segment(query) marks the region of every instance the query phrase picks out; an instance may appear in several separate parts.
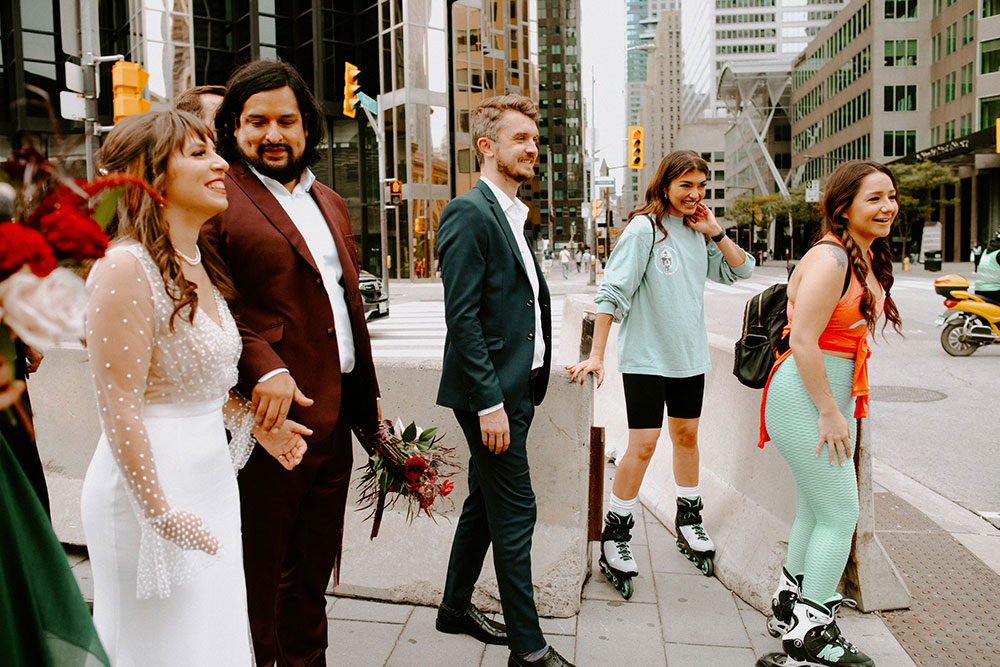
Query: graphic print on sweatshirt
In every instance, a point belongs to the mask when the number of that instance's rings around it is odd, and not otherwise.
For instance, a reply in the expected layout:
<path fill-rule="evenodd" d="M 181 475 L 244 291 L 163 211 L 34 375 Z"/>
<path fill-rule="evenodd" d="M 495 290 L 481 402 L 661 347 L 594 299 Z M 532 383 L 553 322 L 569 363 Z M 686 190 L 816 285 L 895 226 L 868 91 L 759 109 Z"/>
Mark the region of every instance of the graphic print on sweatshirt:
<path fill-rule="evenodd" d="M 670 276 L 677 272 L 679 265 L 679 254 L 672 246 L 668 239 L 658 243 L 654 252 L 654 261 L 657 268 L 663 275 Z"/>

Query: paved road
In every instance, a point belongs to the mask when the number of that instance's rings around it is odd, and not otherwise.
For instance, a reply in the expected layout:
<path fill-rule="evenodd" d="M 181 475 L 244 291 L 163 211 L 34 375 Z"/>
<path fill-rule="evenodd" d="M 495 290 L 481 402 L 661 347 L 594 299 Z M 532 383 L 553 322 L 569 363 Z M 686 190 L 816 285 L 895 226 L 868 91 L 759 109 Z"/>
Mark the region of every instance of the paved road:
<path fill-rule="evenodd" d="M 1000 465 L 1000 413 L 997 396 L 1000 386 L 1000 345 L 980 350 L 968 358 L 951 358 L 941 348 L 935 319 L 944 309 L 941 298 L 933 292 L 933 279 L 951 271 L 971 276 L 969 264 L 948 264 L 942 273 L 928 273 L 919 268 L 908 274 L 897 270 L 893 295 L 903 319 L 903 339 L 888 328 L 885 340 L 879 337 L 870 363 L 870 380 L 873 387 L 871 427 L 877 458 L 935 491 L 1000 525 L 1000 484 L 996 481 Z M 443 295 L 440 283 L 415 283 L 393 282 L 391 316 L 370 324 L 375 357 L 440 358 L 444 340 Z M 783 265 L 773 264 L 758 268 L 752 279 L 727 286 L 709 283 L 706 288 L 706 319 L 709 331 L 734 340 L 739 336 L 743 306 L 750 295 L 786 278 Z M 561 293 L 595 293 L 583 274 L 572 274 L 567 282 L 555 273 L 549 282 L 553 292 L 553 323 L 556 342 L 561 321 Z"/>

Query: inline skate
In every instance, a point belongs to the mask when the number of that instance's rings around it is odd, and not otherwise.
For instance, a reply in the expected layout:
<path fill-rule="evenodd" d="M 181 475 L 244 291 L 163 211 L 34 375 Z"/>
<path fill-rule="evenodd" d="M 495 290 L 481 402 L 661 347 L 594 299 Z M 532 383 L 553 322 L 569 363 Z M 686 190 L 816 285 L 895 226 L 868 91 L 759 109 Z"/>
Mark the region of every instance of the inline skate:
<path fill-rule="evenodd" d="M 755 667 L 875 667 L 875 662 L 842 636 L 835 620 L 836 613 L 842 605 L 854 606 L 854 601 L 839 598 L 824 605 L 801 598 L 794 606 L 791 629 L 783 635 L 782 644 L 785 653 L 769 653 L 755 662 Z"/>
<path fill-rule="evenodd" d="M 677 544 L 678 550 L 696 565 L 705 576 L 712 576 L 714 569 L 715 544 L 705 531 L 702 521 L 701 512 L 703 505 L 701 497 L 694 499 L 678 497 L 675 524 Z"/>
<path fill-rule="evenodd" d="M 626 600 L 630 599 L 633 592 L 631 579 L 638 574 L 638 567 L 633 557 L 630 544 L 631 530 L 634 526 L 634 520 L 631 514 L 623 516 L 609 510 L 607 514 L 601 540 L 601 555 L 599 563 L 601 571 Z"/>
<path fill-rule="evenodd" d="M 772 598 L 771 606 L 773 615 L 767 619 L 767 631 L 774 638 L 782 637 L 792 626 L 794 605 L 801 595 L 802 575 L 792 576 L 783 566 L 781 576 L 781 580 Z"/>

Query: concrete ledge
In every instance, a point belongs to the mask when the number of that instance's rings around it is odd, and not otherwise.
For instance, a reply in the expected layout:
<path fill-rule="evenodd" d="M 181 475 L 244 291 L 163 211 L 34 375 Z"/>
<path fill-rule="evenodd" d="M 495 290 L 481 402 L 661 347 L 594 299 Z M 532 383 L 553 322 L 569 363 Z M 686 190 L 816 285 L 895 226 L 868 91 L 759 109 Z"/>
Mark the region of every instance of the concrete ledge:
<path fill-rule="evenodd" d="M 405 508 L 386 513 L 378 539 L 369 541 L 371 525 L 356 508 L 356 493 L 353 488 L 349 499 L 341 580 L 335 594 L 429 605 L 439 604 L 457 517 L 467 493 L 468 446 L 451 411 L 434 405 L 440 374 L 440 362 L 398 361 L 377 363 L 384 415 L 426 427 L 437 426 L 444 435 L 443 443 L 454 448 L 463 469 L 454 477 L 456 489 L 449 497 L 451 505 L 436 522 L 421 516 L 407 523 Z M 555 366 L 545 402 L 536 411 L 527 446 L 539 513 L 532 547 L 533 577 L 537 607 L 542 616 L 571 616 L 579 612 L 583 583 L 589 569 L 586 536 L 589 452 L 589 429 L 593 419 L 593 394 L 587 388 L 568 383 L 566 372 Z M 80 348 L 47 350 L 44 362 L 29 382 L 41 457 L 46 473 L 56 535 L 66 544 L 85 545 L 80 516 L 81 484 L 100 434 L 86 352 Z M 491 611 L 500 611 L 496 580 L 489 555 L 475 597 L 476 604 Z M 365 464 L 365 454 L 355 442 L 355 468 Z"/>
<path fill-rule="evenodd" d="M 787 539 L 795 514 L 795 483 L 787 465 L 775 447 L 757 448 L 761 391 L 744 387 L 732 374 L 734 341 L 709 333 L 712 370 L 706 377 L 704 405 L 699 431 L 701 463 L 700 487 L 705 503 L 704 519 L 717 547 L 716 576 L 736 594 L 758 610 L 769 614 L 770 600 L 787 552 Z M 908 591 L 874 534 L 871 443 L 865 427 L 859 475 L 862 513 L 851 563 L 843 585 L 865 611 L 906 607 L 910 600 Z M 595 424 L 606 426 L 606 454 L 616 459 L 626 451 L 628 433 L 620 375 L 617 371 L 617 327 L 613 327 L 605 353 L 605 381 L 595 392 Z M 676 513 L 675 488 L 672 469 L 672 445 L 664 427 L 640 490 L 640 500 L 672 532 Z M 567 350 L 567 341 L 580 332 L 579 318 L 585 309 L 593 310 L 595 305 L 580 297 L 575 305 L 567 297 L 562 326 L 562 350 Z"/>

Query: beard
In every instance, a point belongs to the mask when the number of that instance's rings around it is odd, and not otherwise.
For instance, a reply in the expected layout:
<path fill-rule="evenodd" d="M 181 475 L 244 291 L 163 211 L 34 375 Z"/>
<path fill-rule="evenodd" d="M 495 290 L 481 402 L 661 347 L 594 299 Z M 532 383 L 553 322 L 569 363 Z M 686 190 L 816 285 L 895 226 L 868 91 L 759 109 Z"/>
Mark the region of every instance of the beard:
<path fill-rule="evenodd" d="M 534 173 L 533 168 L 530 175 L 526 175 L 517 171 L 518 165 L 518 161 L 510 162 L 502 160 L 498 160 L 497 164 L 497 168 L 500 174 L 519 184 L 523 184 L 533 179 Z"/>
<path fill-rule="evenodd" d="M 294 155 L 291 148 L 288 144 L 262 144 L 258 145 L 255 154 L 247 155 L 240 146 L 240 151 L 245 162 L 261 174 L 284 184 L 297 180 L 305 169 L 309 166 L 309 162 L 305 159 L 304 154 Z M 288 157 L 287 163 L 283 166 L 275 166 L 265 161 L 263 153 L 265 148 L 281 147 L 286 150 Z"/>

